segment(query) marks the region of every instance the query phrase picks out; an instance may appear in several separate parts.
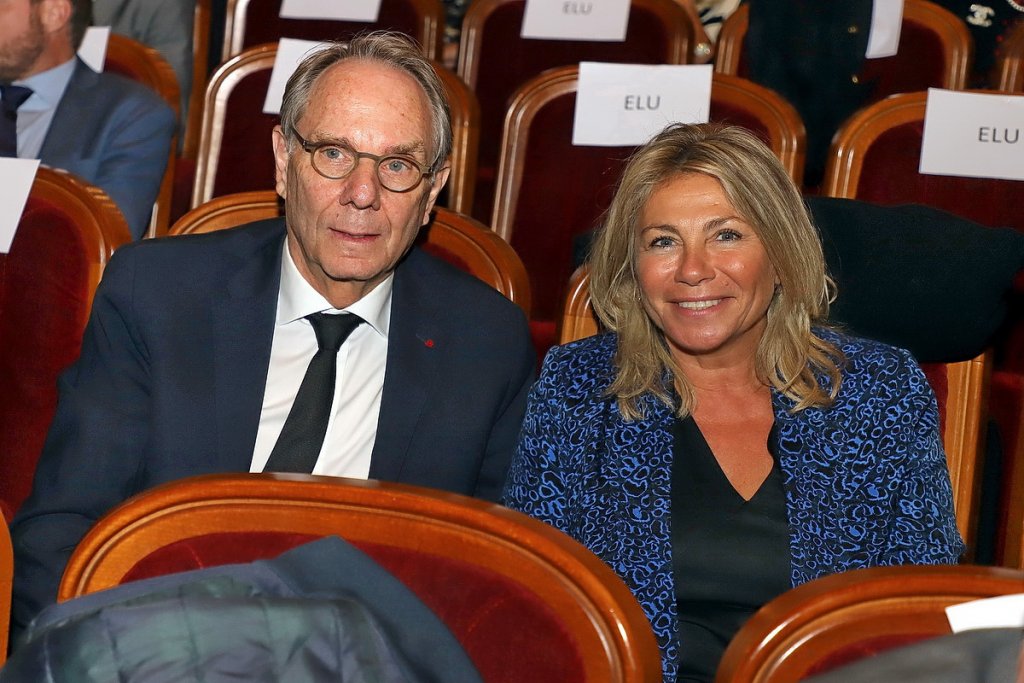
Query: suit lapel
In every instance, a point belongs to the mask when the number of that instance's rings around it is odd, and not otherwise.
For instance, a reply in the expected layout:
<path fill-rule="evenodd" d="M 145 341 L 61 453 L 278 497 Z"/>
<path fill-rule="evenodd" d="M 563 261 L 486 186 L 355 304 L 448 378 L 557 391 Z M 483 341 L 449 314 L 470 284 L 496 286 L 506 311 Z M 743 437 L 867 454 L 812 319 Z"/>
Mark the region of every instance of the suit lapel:
<path fill-rule="evenodd" d="M 401 473 L 426 402 L 436 382 L 440 358 L 447 352 L 446 343 L 448 339 L 439 328 L 440 313 L 437 302 L 430 295 L 430 288 L 421 286 L 418 263 L 423 256 L 414 250 L 395 272 L 386 372 L 376 438 L 371 460 L 369 478 L 401 481 Z"/>
<path fill-rule="evenodd" d="M 236 274 L 229 279 L 224 292 L 213 294 L 214 356 L 218 452 L 223 459 L 224 468 L 229 471 L 249 471 L 261 412 L 274 328 L 278 293 L 280 286 L 280 269 L 284 231 L 271 231 L 272 239 L 266 239 L 244 260 Z"/>

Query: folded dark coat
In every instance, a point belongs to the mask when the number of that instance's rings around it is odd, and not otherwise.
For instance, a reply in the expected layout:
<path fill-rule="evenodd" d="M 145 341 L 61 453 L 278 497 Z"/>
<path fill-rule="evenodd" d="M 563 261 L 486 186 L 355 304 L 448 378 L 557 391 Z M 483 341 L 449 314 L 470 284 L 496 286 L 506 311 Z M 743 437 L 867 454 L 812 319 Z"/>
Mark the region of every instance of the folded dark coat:
<path fill-rule="evenodd" d="M 414 594 L 375 562 L 339 538 L 330 537 L 296 548 L 273 560 L 209 568 L 135 582 L 55 606 L 43 612 L 26 631 L 22 642 L 0 674 L 0 682 L 40 681 L 56 683 L 93 681 L 131 683 L 261 681 L 285 681 L 381 683 L 481 682 L 475 668 L 448 629 Z"/>

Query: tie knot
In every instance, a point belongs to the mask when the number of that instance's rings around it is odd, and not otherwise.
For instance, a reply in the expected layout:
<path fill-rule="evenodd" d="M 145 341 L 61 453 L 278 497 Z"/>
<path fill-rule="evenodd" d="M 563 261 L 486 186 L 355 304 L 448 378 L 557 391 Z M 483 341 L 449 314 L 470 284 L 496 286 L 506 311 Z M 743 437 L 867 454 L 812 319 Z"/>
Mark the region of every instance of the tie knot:
<path fill-rule="evenodd" d="M 0 85 L 0 97 L 5 113 L 13 113 L 34 93 L 31 89 L 23 86 L 11 85 Z"/>
<path fill-rule="evenodd" d="M 313 327 L 317 340 L 320 349 L 336 353 L 344 342 L 354 329 L 364 322 L 359 316 L 348 313 L 333 314 L 315 313 L 306 317 Z"/>

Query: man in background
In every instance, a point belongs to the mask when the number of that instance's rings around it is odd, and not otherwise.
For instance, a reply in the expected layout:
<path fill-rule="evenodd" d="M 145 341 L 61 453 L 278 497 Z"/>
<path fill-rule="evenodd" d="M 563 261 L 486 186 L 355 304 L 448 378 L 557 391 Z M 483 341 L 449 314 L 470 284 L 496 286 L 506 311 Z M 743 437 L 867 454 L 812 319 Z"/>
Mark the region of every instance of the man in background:
<path fill-rule="evenodd" d="M 0 138 L 0 156 L 40 159 L 44 164 L 70 172 L 103 189 L 121 209 L 135 238 L 141 238 L 147 229 L 167 161 L 176 124 L 173 111 L 158 96 L 143 85 L 113 74 L 96 74 L 75 55 L 90 20 L 90 0 L 3 0 L 0 4 Z"/>

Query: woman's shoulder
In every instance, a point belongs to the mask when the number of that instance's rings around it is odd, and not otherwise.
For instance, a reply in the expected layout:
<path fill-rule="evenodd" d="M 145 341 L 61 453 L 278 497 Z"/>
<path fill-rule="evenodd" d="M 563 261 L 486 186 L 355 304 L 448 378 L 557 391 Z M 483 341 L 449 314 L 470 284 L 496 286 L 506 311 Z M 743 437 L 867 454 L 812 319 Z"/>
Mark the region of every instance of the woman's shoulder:
<path fill-rule="evenodd" d="M 834 328 L 814 328 L 815 335 L 830 343 L 842 352 L 846 359 L 848 365 L 859 365 L 879 363 L 890 364 L 894 362 L 904 363 L 908 361 L 916 365 L 910 353 L 904 349 L 873 339 L 856 336 Z"/>
<path fill-rule="evenodd" d="M 603 333 L 551 348 L 545 356 L 541 373 L 541 381 L 552 381 L 562 385 L 572 385 L 581 389 L 592 388 L 597 385 L 606 386 L 612 381 L 614 374 L 614 358 L 617 347 L 617 336 L 612 333 Z"/>
<path fill-rule="evenodd" d="M 917 384 L 926 381 L 922 372 L 911 354 L 907 350 L 872 339 L 856 336 L 831 328 L 815 328 L 814 332 L 820 338 L 830 343 L 842 352 L 844 359 L 841 369 L 844 383 L 843 392 L 853 384 L 862 389 L 873 387 L 877 389 L 881 384 L 892 384 L 904 390 L 913 390 Z"/>

